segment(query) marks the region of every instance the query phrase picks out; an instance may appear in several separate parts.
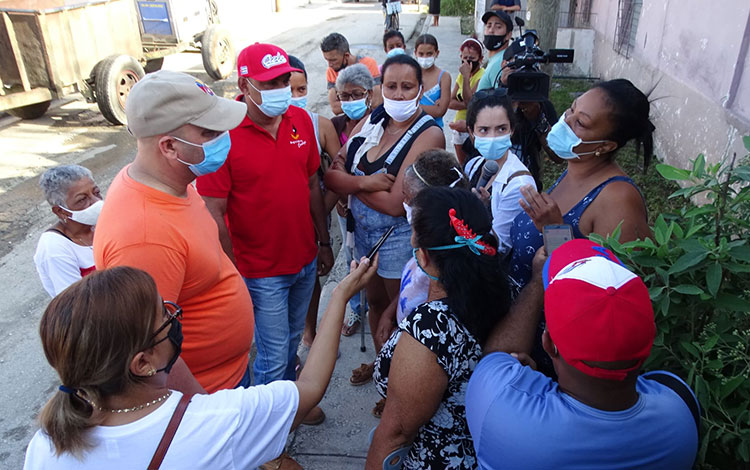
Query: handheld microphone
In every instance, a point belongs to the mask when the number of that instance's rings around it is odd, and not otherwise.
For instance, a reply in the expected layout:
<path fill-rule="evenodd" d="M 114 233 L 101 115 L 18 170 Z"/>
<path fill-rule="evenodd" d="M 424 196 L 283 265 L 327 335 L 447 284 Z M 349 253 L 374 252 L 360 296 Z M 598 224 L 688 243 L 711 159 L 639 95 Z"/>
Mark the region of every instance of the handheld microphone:
<path fill-rule="evenodd" d="M 499 169 L 499 165 L 493 160 L 489 160 L 485 162 L 485 163 L 481 171 L 481 175 L 477 184 L 475 188 L 485 187 L 490 180 L 494 175 L 498 173 Z"/>

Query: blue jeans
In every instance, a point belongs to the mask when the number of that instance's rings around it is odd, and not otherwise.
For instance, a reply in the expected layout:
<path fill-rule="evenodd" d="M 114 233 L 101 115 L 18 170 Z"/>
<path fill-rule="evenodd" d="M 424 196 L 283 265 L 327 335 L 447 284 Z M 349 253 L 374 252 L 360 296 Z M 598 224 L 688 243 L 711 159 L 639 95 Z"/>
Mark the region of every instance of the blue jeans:
<path fill-rule="evenodd" d="M 253 367 L 254 385 L 266 384 L 278 380 L 295 380 L 296 353 L 304 327 L 306 315 L 311 298 L 317 273 L 317 264 L 314 260 L 298 273 L 264 278 L 243 278 L 253 301 L 255 324 L 255 338 L 257 353 Z"/>

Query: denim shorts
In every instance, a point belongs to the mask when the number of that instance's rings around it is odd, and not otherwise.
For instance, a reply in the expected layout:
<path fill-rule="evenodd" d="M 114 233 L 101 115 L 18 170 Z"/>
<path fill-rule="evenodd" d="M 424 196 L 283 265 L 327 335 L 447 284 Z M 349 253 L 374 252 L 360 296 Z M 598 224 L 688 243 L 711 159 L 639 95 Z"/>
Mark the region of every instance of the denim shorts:
<path fill-rule="evenodd" d="M 391 225 L 397 227 L 379 250 L 379 261 L 377 273 L 382 279 L 400 279 L 405 264 L 412 257 L 411 236 L 411 228 L 405 217 L 395 217 L 381 213 L 368 207 L 356 197 L 352 197 L 350 208 L 355 220 L 355 251 L 358 258 L 366 255 Z"/>

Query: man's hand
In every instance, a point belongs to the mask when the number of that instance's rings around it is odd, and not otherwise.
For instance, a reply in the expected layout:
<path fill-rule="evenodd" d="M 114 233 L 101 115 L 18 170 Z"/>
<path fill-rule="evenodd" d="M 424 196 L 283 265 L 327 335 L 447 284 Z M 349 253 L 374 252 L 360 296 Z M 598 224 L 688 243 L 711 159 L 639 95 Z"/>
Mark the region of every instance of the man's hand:
<path fill-rule="evenodd" d="M 332 268 L 334 263 L 334 259 L 332 249 L 330 245 L 328 246 L 321 246 L 318 248 L 317 263 L 317 275 L 322 276 L 328 274 Z"/>
<path fill-rule="evenodd" d="M 362 191 L 366 192 L 389 191 L 397 178 L 395 176 L 388 173 L 377 173 L 363 177 L 361 185 Z"/>
<path fill-rule="evenodd" d="M 376 342 L 381 345 L 385 344 L 385 343 L 396 329 L 395 325 L 393 323 L 393 319 L 384 315 L 382 315 L 376 330 L 375 337 Z"/>

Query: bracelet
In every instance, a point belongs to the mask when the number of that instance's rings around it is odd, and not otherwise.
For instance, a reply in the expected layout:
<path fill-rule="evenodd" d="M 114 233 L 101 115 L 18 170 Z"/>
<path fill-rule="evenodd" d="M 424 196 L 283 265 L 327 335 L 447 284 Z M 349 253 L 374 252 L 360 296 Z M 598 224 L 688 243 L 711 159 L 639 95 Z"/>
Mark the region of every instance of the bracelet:
<path fill-rule="evenodd" d="M 318 245 L 321 247 L 331 247 L 331 243 L 329 242 L 320 242 L 319 240 Z"/>

